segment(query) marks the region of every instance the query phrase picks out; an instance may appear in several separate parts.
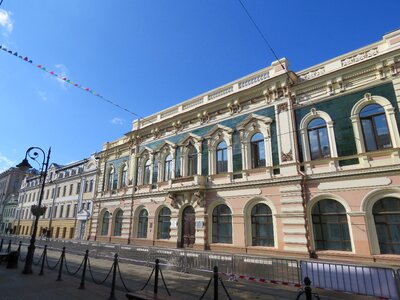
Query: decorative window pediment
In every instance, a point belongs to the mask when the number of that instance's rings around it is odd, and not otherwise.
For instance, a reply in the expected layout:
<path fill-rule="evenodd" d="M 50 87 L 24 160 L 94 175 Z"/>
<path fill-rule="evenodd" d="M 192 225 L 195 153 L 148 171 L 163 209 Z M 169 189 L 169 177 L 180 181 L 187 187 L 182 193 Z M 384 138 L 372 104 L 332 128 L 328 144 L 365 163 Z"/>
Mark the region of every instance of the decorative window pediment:
<path fill-rule="evenodd" d="M 244 120 L 237 125 L 237 129 L 240 130 L 245 130 L 249 128 L 247 127 L 252 127 L 253 125 L 258 126 L 260 126 L 260 122 L 262 124 L 268 125 L 272 123 L 273 122 L 272 118 L 258 115 L 256 114 L 251 114 L 244 119 Z"/>

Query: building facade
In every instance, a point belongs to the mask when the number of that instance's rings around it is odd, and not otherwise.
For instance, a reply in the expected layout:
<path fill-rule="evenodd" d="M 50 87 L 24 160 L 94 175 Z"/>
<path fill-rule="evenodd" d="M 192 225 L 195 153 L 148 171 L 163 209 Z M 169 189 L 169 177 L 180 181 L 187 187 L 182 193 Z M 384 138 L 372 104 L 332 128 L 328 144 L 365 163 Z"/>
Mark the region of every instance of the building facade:
<path fill-rule="evenodd" d="M 380 41 L 299 72 L 290 71 L 287 59 L 275 62 L 269 67 L 143 119 L 134 121 L 132 131 L 115 141 L 105 144 L 100 154 L 98 186 L 93 214 L 92 239 L 124 243 L 281 256 L 313 257 L 341 260 L 400 264 L 400 176 L 399 139 L 400 67 L 400 30 L 385 35 Z"/>
<path fill-rule="evenodd" d="M 49 167 L 42 201 L 42 205 L 47 207 L 45 214 L 39 219 L 38 228 L 38 235 L 43 237 L 69 239 L 85 239 L 89 238 L 90 222 L 92 211 L 97 172 L 97 161 L 94 156 L 63 166 L 52 163 Z M 39 175 L 27 176 L 21 187 L 18 207 L 15 221 L 16 225 L 17 233 L 21 235 L 28 235 L 32 234 L 34 217 L 31 212 L 32 205 L 37 204 L 41 187 Z"/>
<path fill-rule="evenodd" d="M 7 233 L 13 230 L 12 223 L 10 220 L 15 213 L 15 209 L 14 204 L 15 197 L 18 197 L 18 193 L 22 182 L 25 176 L 24 172 L 21 171 L 17 168 L 12 167 L 5 171 L 0 174 L 0 232 L 3 233 L 7 231 Z"/>

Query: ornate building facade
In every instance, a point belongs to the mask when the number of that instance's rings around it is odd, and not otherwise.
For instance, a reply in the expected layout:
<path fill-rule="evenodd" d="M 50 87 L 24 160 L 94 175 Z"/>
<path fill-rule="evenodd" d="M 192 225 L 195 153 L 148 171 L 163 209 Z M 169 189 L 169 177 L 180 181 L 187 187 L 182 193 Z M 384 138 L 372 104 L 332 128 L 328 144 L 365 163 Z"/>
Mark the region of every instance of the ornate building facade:
<path fill-rule="evenodd" d="M 400 160 L 399 156 L 400 50 L 400 30 L 385 35 L 380 41 L 299 72 L 290 71 L 287 59 L 275 62 L 269 67 L 143 119 L 134 121 L 132 131 L 114 142 L 106 143 L 101 151 L 97 195 L 94 207 L 91 237 L 96 240 L 136 244 L 282 256 L 315 257 L 356 261 L 400 262 Z"/>
<path fill-rule="evenodd" d="M 90 230 L 93 204 L 93 199 L 95 195 L 97 171 L 97 161 L 93 155 L 89 158 L 63 166 L 52 163 L 49 168 L 42 201 L 42 205 L 47 208 L 45 214 L 39 219 L 38 228 L 38 235 L 43 237 L 69 239 L 88 239 Z M 31 206 L 38 203 L 38 199 L 41 187 L 39 174 L 25 177 L 21 189 L 15 222 L 18 235 L 31 235 L 34 218 L 31 211 Z"/>

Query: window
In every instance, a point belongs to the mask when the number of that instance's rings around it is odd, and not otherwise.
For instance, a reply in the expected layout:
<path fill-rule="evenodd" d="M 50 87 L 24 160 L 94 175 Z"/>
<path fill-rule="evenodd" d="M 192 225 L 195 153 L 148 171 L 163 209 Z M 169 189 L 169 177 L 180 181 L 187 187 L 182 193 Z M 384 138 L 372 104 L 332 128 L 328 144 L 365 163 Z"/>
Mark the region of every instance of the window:
<path fill-rule="evenodd" d="M 148 214 L 147 210 L 143 209 L 142 209 L 139 214 L 138 227 L 137 237 L 140 238 L 147 238 L 147 234 L 148 218 Z"/>
<path fill-rule="evenodd" d="M 188 148 L 188 155 L 187 170 L 187 174 L 188 176 L 192 176 L 197 174 L 197 161 L 198 157 L 196 148 L 192 145 L 189 145 Z"/>
<path fill-rule="evenodd" d="M 111 167 L 110 172 L 109 170 L 107 185 L 107 190 L 112 190 L 113 186 L 114 169 L 114 168 Z"/>
<path fill-rule="evenodd" d="M 64 205 L 61 205 L 60 208 L 59 214 L 59 218 L 62 218 L 63 216 L 63 211 Z"/>
<path fill-rule="evenodd" d="M 54 206 L 53 214 L 53 218 L 55 218 L 57 214 L 57 206 Z"/>
<path fill-rule="evenodd" d="M 54 198 L 55 192 L 55 188 L 52 188 L 52 190 L 51 197 Z"/>
<path fill-rule="evenodd" d="M 157 239 L 168 239 L 170 238 L 171 212 L 169 208 L 165 207 L 163 207 L 160 212 L 158 218 L 158 226 Z"/>
<path fill-rule="evenodd" d="M 66 212 L 65 217 L 68 218 L 70 213 L 70 205 L 69 203 L 66 207 Z"/>
<path fill-rule="evenodd" d="M 87 202 L 87 210 L 90 211 L 91 206 L 91 202 Z"/>
<path fill-rule="evenodd" d="M 89 188 L 89 192 L 92 192 L 93 190 L 94 185 L 94 181 L 92 178 L 90 181 Z"/>
<path fill-rule="evenodd" d="M 164 169 L 164 181 L 167 181 L 171 179 L 172 173 L 172 162 L 173 158 L 171 154 L 170 154 L 165 158 Z"/>
<path fill-rule="evenodd" d="M 127 174 L 128 168 L 126 164 L 125 164 L 122 169 L 121 178 L 121 187 L 126 187 L 127 185 Z"/>
<path fill-rule="evenodd" d="M 232 243 L 232 218 L 230 208 L 226 205 L 219 205 L 214 208 L 212 216 L 212 242 L 215 243 L 228 243 L 228 244 Z"/>
<path fill-rule="evenodd" d="M 251 215 L 252 239 L 252 246 L 274 246 L 274 238 L 273 229 L 272 214 L 271 209 L 265 204 L 260 203 L 256 205 L 252 208 Z"/>
<path fill-rule="evenodd" d="M 49 206 L 48 210 L 46 211 L 48 211 L 47 214 L 47 218 L 50 218 L 52 215 L 52 206 Z"/>
<path fill-rule="evenodd" d="M 63 198 L 66 194 L 66 186 L 64 186 L 63 189 Z"/>
<path fill-rule="evenodd" d="M 374 218 L 379 245 L 381 255 L 382 254 L 400 254 L 400 199 L 390 197 L 379 200 L 375 203 L 373 207 L 372 211 Z"/>
<path fill-rule="evenodd" d="M 264 167 L 266 166 L 265 153 L 264 136 L 260 133 L 255 133 L 252 137 L 250 142 L 251 152 L 251 160 L 252 168 L 257 168 Z"/>
<path fill-rule="evenodd" d="M 101 235 L 108 235 L 108 231 L 110 218 L 110 213 L 107 211 L 106 211 L 103 216 L 102 223 L 101 231 Z"/>
<path fill-rule="evenodd" d="M 312 209 L 312 219 L 314 234 L 315 246 L 316 250 L 334 250 L 351 251 L 351 246 L 348 223 L 345 208 L 337 201 L 329 199 L 325 199 L 317 202 Z"/>
<path fill-rule="evenodd" d="M 115 217 L 114 234 L 112 235 L 117 236 L 121 236 L 122 230 L 123 212 L 124 211 L 120 210 L 116 213 Z"/>
<path fill-rule="evenodd" d="M 88 180 L 85 180 L 84 183 L 84 191 L 82 192 L 86 193 L 88 189 Z"/>
<path fill-rule="evenodd" d="M 77 213 L 77 204 L 74 204 L 73 217 L 76 217 Z"/>
<path fill-rule="evenodd" d="M 366 151 L 372 151 L 384 149 L 392 147 L 390 135 L 386 119 L 385 111 L 384 111 L 383 107 L 377 104 L 371 104 L 364 107 L 360 112 L 360 118 Z"/>
<path fill-rule="evenodd" d="M 143 184 L 150 184 L 150 177 L 151 163 L 150 159 L 148 159 L 145 164 L 144 169 L 143 180 Z"/>
<path fill-rule="evenodd" d="M 330 158 L 330 150 L 328 134 L 325 120 L 321 118 L 316 118 L 309 122 L 307 127 L 307 131 L 309 143 L 310 154 L 312 160 L 326 158 Z"/>
<path fill-rule="evenodd" d="M 80 192 L 81 187 L 81 183 L 79 182 L 77 183 L 76 194 L 79 194 Z"/>
<path fill-rule="evenodd" d="M 228 171 L 227 151 L 227 146 L 225 142 L 223 141 L 218 144 L 217 149 L 216 158 L 217 156 L 217 173 L 223 173 Z"/>
<path fill-rule="evenodd" d="M 46 199 L 48 199 L 49 195 L 49 191 L 51 190 L 47 189 L 46 192 Z"/>
<path fill-rule="evenodd" d="M 57 197 L 61 197 L 60 196 L 61 187 L 58 187 L 57 190 Z"/>
<path fill-rule="evenodd" d="M 73 189 L 73 184 L 70 184 L 69 193 L 69 195 L 72 195 Z"/>

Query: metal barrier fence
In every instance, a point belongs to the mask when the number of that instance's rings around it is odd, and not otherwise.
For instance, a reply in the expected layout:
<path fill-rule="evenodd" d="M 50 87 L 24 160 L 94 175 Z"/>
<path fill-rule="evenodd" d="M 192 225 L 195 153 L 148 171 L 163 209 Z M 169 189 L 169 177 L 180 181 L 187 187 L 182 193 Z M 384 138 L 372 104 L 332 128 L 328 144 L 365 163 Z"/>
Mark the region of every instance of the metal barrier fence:
<path fill-rule="evenodd" d="M 160 259 L 160 265 L 169 268 L 173 268 L 178 271 L 187 272 L 195 271 L 206 272 L 211 272 L 216 265 L 221 273 L 260 278 L 267 280 L 297 284 L 301 283 L 301 279 L 307 276 L 312 280 L 312 285 L 316 287 L 392 299 L 399 299 L 398 284 L 397 278 L 400 278 L 400 269 L 396 272 L 389 268 L 372 267 L 314 261 L 298 261 L 294 259 L 286 259 L 240 254 L 218 253 L 206 251 L 197 251 L 193 250 L 160 248 L 149 246 L 143 246 L 112 244 L 89 241 L 80 241 L 49 239 L 38 240 L 39 245 L 49 244 L 49 248 L 61 248 L 66 245 L 70 252 L 83 253 L 85 249 L 89 249 L 91 256 L 112 259 L 117 252 L 120 259 L 126 261 L 149 266 L 154 264 L 155 259 Z M 18 242 L 22 237 L 14 237 L 13 241 Z M 27 237 L 25 243 L 29 241 Z"/>
<path fill-rule="evenodd" d="M 361 266 L 311 261 L 300 261 L 301 276 L 302 278 L 307 276 L 311 279 L 312 285 L 319 288 L 323 288 L 346 292 L 349 292 L 364 295 L 382 297 L 390 299 L 399 299 L 397 287 L 397 280 L 393 269 L 376 267 Z"/>

